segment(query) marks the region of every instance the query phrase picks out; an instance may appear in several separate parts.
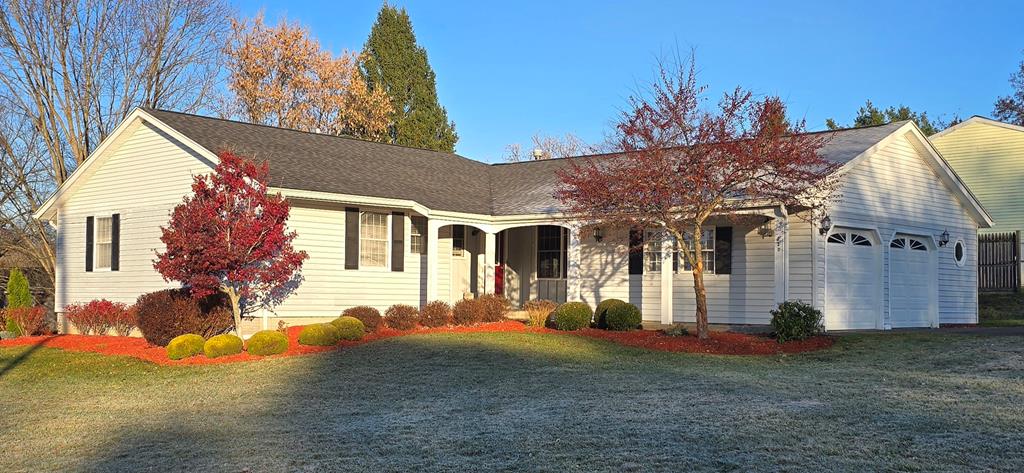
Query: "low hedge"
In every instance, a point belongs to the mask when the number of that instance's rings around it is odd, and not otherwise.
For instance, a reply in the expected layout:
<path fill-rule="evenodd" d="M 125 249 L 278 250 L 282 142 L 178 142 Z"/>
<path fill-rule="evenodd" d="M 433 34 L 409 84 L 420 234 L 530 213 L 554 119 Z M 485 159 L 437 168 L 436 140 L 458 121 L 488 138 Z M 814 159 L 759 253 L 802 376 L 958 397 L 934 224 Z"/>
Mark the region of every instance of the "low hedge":
<path fill-rule="evenodd" d="M 776 338 L 780 343 L 792 340 L 801 340 L 809 338 L 822 332 L 822 312 L 810 305 L 800 301 L 787 301 L 780 304 L 770 312 L 772 316 L 771 322 Z"/>
<path fill-rule="evenodd" d="M 483 321 L 484 317 L 483 307 L 477 299 L 464 299 L 459 301 L 453 306 L 452 315 L 452 323 L 455 325 L 465 326 L 476 325 Z"/>
<path fill-rule="evenodd" d="M 401 304 L 395 304 L 388 308 L 385 314 L 384 322 L 387 327 L 397 330 L 411 330 L 415 328 L 419 321 L 419 313 L 418 309 L 409 305 Z"/>
<path fill-rule="evenodd" d="M 607 299 L 600 302 L 597 306 L 594 312 L 594 320 L 598 328 L 605 329 L 607 328 L 606 315 L 609 309 L 619 305 L 626 304 L 626 302 L 619 299 Z"/>
<path fill-rule="evenodd" d="M 589 327 L 592 321 L 593 313 L 589 305 L 582 302 L 569 302 L 561 305 L 557 308 L 553 314 L 554 326 L 559 330 L 565 330 L 569 331 L 578 330 Z"/>
<path fill-rule="evenodd" d="M 427 327 L 442 327 L 450 324 L 452 319 L 452 309 L 450 305 L 443 301 L 434 301 L 424 305 L 420 312 L 420 323 Z"/>
<path fill-rule="evenodd" d="M 336 326 L 329 323 L 307 325 L 301 330 L 298 338 L 298 342 L 303 345 L 318 346 L 328 346 L 335 345 L 341 338 L 341 333 Z"/>
<path fill-rule="evenodd" d="M 172 360 L 178 360 L 198 355 L 203 352 L 206 340 L 202 336 L 195 334 L 185 334 L 173 338 L 167 345 L 166 350 L 168 358 Z"/>
<path fill-rule="evenodd" d="M 382 323 L 382 318 L 380 312 L 375 308 L 368 306 L 357 306 L 345 310 L 342 314 L 342 316 L 347 316 L 359 319 L 364 325 L 366 331 L 373 332 L 377 330 Z"/>
<path fill-rule="evenodd" d="M 247 343 L 247 352 L 253 355 L 264 356 L 284 353 L 289 348 L 289 342 L 288 338 L 284 333 L 274 330 L 265 330 L 254 333 L 249 339 Z"/>
<path fill-rule="evenodd" d="M 234 334 L 222 334 L 210 338 L 203 346 L 203 353 L 209 358 L 214 358 L 231 355 L 238 354 L 243 351 L 243 340 Z"/>
<path fill-rule="evenodd" d="M 626 331 L 638 328 L 642 321 L 642 315 L 640 309 L 635 305 L 623 302 L 619 304 L 615 304 L 608 308 L 605 315 L 605 325 L 608 330 L 617 331 Z"/>
<path fill-rule="evenodd" d="M 353 341 L 362 339 L 365 334 L 365 326 L 360 320 L 353 317 L 346 316 L 342 316 L 329 323 L 339 330 L 340 339 L 345 340 Z"/>

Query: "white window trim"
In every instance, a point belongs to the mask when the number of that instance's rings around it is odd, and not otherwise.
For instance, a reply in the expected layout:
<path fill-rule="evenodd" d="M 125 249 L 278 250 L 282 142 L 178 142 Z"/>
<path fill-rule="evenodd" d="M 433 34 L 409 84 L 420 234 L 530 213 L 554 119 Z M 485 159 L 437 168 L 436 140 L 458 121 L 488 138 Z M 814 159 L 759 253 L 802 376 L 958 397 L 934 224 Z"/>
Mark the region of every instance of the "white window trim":
<path fill-rule="evenodd" d="M 359 228 L 360 232 L 357 239 L 358 245 L 359 270 L 366 271 L 383 272 L 390 271 L 391 267 L 391 247 L 392 243 L 391 239 L 392 217 L 391 213 L 366 210 L 360 210 L 359 214 L 360 222 Z M 384 266 L 367 266 L 363 264 L 362 255 L 363 246 L 362 242 L 363 238 L 361 233 L 363 227 L 362 216 L 368 213 L 381 215 L 385 215 L 385 243 L 384 258 L 385 262 Z"/>
<path fill-rule="evenodd" d="M 655 251 L 649 250 L 650 234 L 659 232 L 658 230 L 646 229 L 644 235 L 643 257 L 644 255 L 643 268 L 643 274 L 660 274 L 662 270 L 660 265 L 663 265 L 662 249 L 662 245 L 658 245 L 659 250 Z M 685 269 L 687 263 L 678 243 L 674 237 L 666 235 L 665 238 L 671 241 L 674 254 L 670 261 L 674 261 L 678 258 L 678 267 L 674 270 L 674 274 L 685 274 L 692 273 L 692 269 Z M 714 244 L 717 240 L 717 226 L 703 226 L 702 231 L 711 231 L 711 245 L 705 245 L 702 249 L 702 253 L 711 253 L 713 262 L 718 254 Z M 659 262 L 659 269 L 655 270 L 651 270 L 649 265 L 651 260 L 655 260 Z M 714 275 L 718 273 L 715 270 L 709 271 L 705 268 L 704 275 Z M 657 255 L 657 258 L 649 258 L 650 255 Z"/>
<path fill-rule="evenodd" d="M 957 239 L 953 246 L 953 253 L 954 261 L 957 266 L 962 268 L 966 265 L 967 259 L 967 247 L 963 239 Z M 963 249 L 963 259 L 956 259 L 956 248 L 959 244 Z"/>
<path fill-rule="evenodd" d="M 93 237 L 93 272 L 112 272 L 113 230 L 112 232 L 113 219 L 112 215 L 104 217 L 98 216 L 94 216 Z M 100 266 L 99 259 L 101 253 L 100 249 L 99 230 L 99 224 L 100 220 L 110 220 L 111 230 L 109 240 L 105 241 L 109 248 L 107 252 L 109 261 L 107 266 Z"/>

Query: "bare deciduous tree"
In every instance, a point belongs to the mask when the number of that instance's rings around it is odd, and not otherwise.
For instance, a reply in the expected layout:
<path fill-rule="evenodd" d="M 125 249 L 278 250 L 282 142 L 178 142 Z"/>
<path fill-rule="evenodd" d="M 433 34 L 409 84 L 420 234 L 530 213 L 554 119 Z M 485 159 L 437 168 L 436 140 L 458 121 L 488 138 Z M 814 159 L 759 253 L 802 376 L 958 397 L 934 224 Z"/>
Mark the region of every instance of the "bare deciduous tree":
<path fill-rule="evenodd" d="M 517 143 L 507 145 L 505 159 L 510 162 L 528 161 L 538 159 L 564 158 L 599 152 L 599 147 L 588 144 L 573 133 L 566 133 L 563 137 L 539 134 L 535 134 L 532 138 L 533 149 L 525 150 Z"/>

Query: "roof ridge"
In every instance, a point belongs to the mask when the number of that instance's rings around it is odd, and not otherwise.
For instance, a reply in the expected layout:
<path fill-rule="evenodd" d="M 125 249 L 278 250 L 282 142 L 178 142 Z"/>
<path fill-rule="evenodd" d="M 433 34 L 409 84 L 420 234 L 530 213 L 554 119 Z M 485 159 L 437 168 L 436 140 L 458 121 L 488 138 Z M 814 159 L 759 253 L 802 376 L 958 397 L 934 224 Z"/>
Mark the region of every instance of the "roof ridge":
<path fill-rule="evenodd" d="M 485 165 L 489 164 L 466 157 L 453 152 L 448 152 L 418 147 L 390 143 L 380 142 L 344 135 L 338 135 L 276 126 L 231 119 L 165 109 L 146 107 L 139 107 L 150 113 L 157 112 L 168 113 L 198 118 L 258 127 L 268 128 L 276 130 L 319 136 L 342 139 L 375 145 L 383 145 L 406 149 L 421 151 L 453 156 L 475 163 Z"/>

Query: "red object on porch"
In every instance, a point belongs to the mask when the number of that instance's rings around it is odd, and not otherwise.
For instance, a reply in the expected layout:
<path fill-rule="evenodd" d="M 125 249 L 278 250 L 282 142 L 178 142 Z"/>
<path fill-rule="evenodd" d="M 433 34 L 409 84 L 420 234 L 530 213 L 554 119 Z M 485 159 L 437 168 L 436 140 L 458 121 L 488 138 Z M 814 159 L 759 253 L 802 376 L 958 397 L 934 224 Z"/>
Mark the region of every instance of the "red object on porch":
<path fill-rule="evenodd" d="M 504 264 L 499 264 L 495 266 L 495 274 L 494 272 L 495 282 L 494 286 L 495 288 L 495 294 L 502 295 L 504 294 L 504 280 L 503 282 Z"/>

